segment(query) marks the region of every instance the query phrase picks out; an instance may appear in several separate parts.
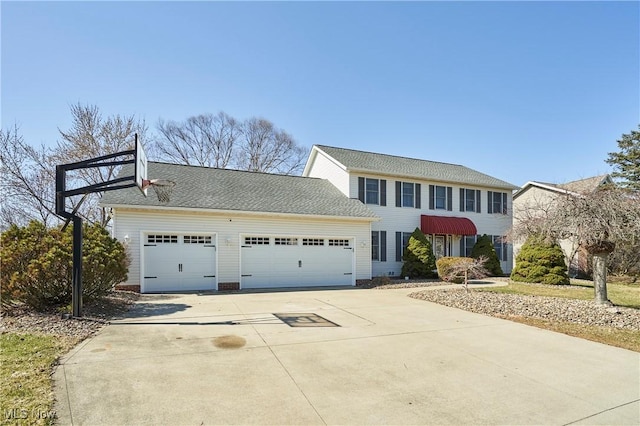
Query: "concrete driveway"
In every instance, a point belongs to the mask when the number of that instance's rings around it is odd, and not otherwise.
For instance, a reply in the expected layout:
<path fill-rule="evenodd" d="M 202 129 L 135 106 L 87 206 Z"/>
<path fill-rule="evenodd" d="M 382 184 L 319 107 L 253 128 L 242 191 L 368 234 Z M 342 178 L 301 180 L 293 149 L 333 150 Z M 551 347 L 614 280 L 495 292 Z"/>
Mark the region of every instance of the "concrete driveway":
<path fill-rule="evenodd" d="M 345 289 L 262 293 L 144 296 L 127 319 L 111 324 L 67 354 L 54 374 L 59 424 L 98 425 L 325 424 L 640 424 L 640 354 L 506 321 L 405 297 L 411 290 L 383 290 Z"/>

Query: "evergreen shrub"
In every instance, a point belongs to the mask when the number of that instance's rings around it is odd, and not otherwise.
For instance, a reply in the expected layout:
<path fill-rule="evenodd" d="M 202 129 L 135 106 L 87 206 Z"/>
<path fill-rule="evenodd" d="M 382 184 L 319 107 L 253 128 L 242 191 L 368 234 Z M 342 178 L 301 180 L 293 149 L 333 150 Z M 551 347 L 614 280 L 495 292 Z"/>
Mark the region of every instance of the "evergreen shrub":
<path fill-rule="evenodd" d="M 558 285 L 569 285 L 569 280 L 564 253 L 558 244 L 545 242 L 542 238 L 534 236 L 530 236 L 522 247 L 516 258 L 516 265 L 511 274 L 511 280 L 521 282 L 538 283 Z"/>
<path fill-rule="evenodd" d="M 0 277 L 0 298 L 3 306 L 8 306 L 17 302 L 26 304 L 37 310 L 43 311 L 70 304 L 72 295 L 72 226 L 63 231 L 59 228 L 47 228 L 40 222 L 33 221 L 23 228 L 13 225 L 1 234 L 0 256 L 2 260 L 2 273 Z M 90 301 L 108 294 L 115 285 L 127 279 L 129 259 L 123 245 L 115 239 L 110 237 L 107 231 L 99 225 L 86 225 L 83 229 L 83 301 Z"/>
<path fill-rule="evenodd" d="M 436 268 L 435 255 L 433 254 L 432 245 L 419 228 L 416 228 L 410 238 L 407 246 L 403 254 L 403 264 L 401 273 L 402 277 L 417 278 L 434 278 L 438 275 L 434 272 Z"/>
<path fill-rule="evenodd" d="M 478 238 L 471 252 L 471 257 L 476 259 L 484 255 L 487 259 L 484 266 L 492 276 L 502 276 L 503 272 L 500 265 L 500 261 L 494 247 L 493 242 L 490 236 L 484 234 Z"/>

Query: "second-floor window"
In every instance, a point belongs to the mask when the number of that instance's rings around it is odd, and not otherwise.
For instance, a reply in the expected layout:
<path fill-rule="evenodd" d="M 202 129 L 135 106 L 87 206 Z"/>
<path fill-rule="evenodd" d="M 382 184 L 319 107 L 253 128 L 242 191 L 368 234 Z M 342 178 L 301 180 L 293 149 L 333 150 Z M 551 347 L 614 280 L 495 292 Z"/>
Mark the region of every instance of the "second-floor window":
<path fill-rule="evenodd" d="M 507 193 L 501 192 L 488 191 L 488 213 L 507 214 Z"/>
<path fill-rule="evenodd" d="M 374 204 L 384 206 L 386 206 L 386 180 L 370 178 L 358 177 L 358 197 L 360 201 L 366 204 Z"/>
<path fill-rule="evenodd" d="M 435 185 L 429 185 L 429 209 L 434 210 L 440 209 L 452 211 L 452 187 L 441 186 Z"/>
<path fill-rule="evenodd" d="M 477 190 L 461 188 L 460 191 L 460 211 L 467 212 L 474 212 L 481 213 L 481 204 L 480 199 L 481 191 Z"/>
<path fill-rule="evenodd" d="M 421 185 L 416 183 L 404 182 L 396 181 L 396 207 L 410 207 L 421 208 L 421 196 L 420 198 Z"/>

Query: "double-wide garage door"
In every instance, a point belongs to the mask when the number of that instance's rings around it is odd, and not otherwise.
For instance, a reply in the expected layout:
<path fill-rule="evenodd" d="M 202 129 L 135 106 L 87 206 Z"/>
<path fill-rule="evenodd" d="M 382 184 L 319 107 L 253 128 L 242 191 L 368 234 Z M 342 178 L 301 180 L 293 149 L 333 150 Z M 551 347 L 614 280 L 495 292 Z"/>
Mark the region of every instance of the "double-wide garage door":
<path fill-rule="evenodd" d="M 216 290 L 216 247 L 213 235 L 159 234 L 145 234 L 143 275 L 144 281 L 143 292 L 151 292 L 210 290 Z"/>
<path fill-rule="evenodd" d="M 242 236 L 241 241 L 241 288 L 297 287 L 314 286 L 337 286 L 354 284 L 354 253 L 352 239 L 346 238 L 313 238 L 278 236 Z"/>

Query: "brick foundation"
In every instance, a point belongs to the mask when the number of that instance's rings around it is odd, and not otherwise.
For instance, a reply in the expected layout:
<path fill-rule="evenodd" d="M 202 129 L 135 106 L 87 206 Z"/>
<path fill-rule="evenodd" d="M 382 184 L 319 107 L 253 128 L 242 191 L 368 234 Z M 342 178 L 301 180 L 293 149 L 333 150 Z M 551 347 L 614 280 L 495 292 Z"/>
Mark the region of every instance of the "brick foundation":
<path fill-rule="evenodd" d="M 137 292 L 135 293 L 140 293 L 140 285 L 133 285 L 119 284 L 115 286 L 116 291 L 117 290 L 126 291 Z"/>
<path fill-rule="evenodd" d="M 218 283 L 218 291 L 232 291 L 239 290 L 240 288 L 240 283 L 238 282 L 226 282 L 222 283 Z"/>

